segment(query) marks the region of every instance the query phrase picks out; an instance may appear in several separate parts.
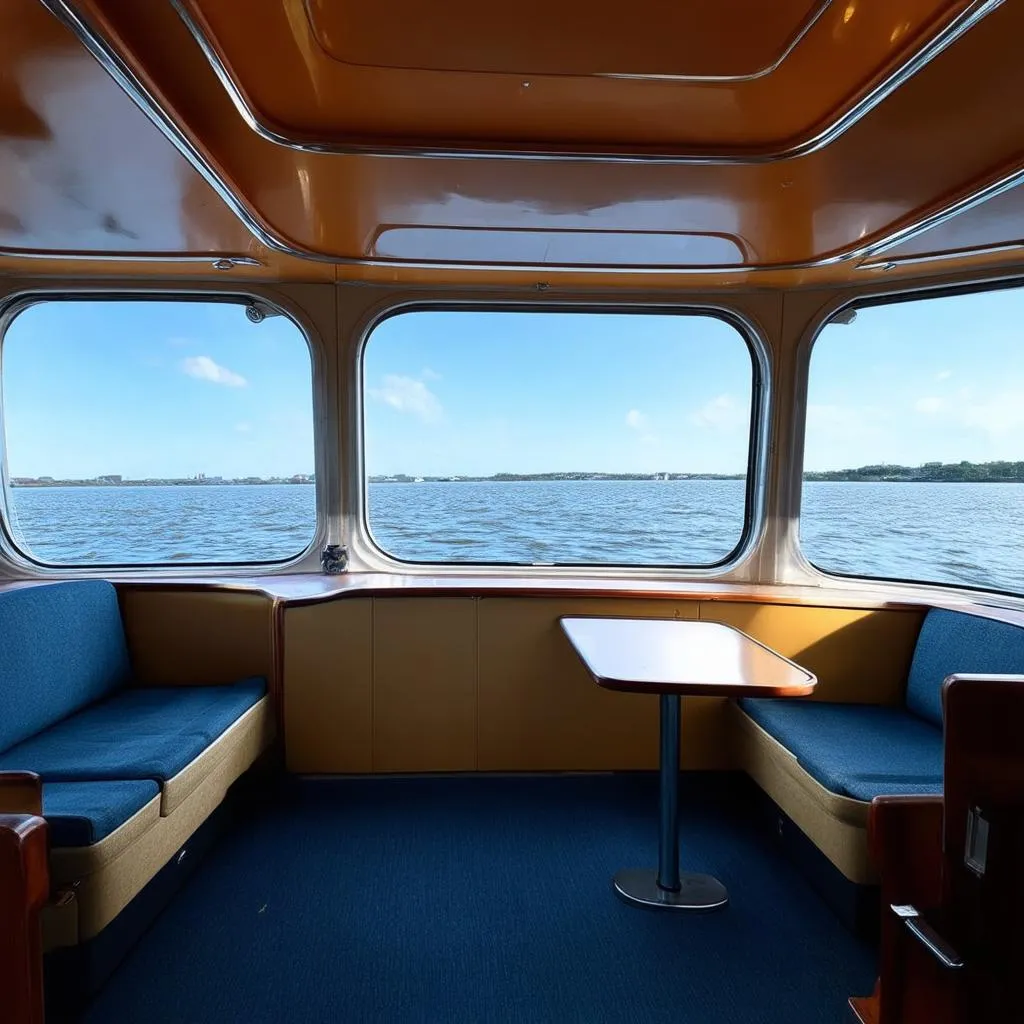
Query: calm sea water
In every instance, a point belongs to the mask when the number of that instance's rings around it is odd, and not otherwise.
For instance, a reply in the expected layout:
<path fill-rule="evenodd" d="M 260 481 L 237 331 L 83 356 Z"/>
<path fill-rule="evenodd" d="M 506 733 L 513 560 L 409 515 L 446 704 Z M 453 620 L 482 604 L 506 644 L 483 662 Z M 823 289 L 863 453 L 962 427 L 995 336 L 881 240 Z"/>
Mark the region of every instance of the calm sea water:
<path fill-rule="evenodd" d="M 408 561 L 673 565 L 714 563 L 731 553 L 739 539 L 743 523 L 744 484 L 739 481 L 566 482 L 371 484 L 368 513 L 374 538 L 383 549 Z M 315 489 L 309 485 L 17 488 L 12 491 L 12 528 L 21 546 L 43 562 L 76 564 L 284 560 L 304 550 L 315 533 Z M 801 532 L 804 552 L 818 566 L 837 572 L 967 584 L 1024 593 L 1024 484 L 808 483 L 805 488 Z"/>

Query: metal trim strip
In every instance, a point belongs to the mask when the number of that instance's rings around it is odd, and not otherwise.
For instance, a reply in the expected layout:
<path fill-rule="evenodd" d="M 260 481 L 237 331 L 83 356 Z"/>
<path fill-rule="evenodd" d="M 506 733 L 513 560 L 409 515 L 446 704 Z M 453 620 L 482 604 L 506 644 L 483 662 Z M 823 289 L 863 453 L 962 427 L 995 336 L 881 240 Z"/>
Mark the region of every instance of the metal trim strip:
<path fill-rule="evenodd" d="M 218 170 L 199 150 L 115 50 L 71 5 L 71 0 L 40 0 L 78 39 L 175 148 L 190 163 L 260 243 L 271 250 L 299 258 L 341 266 L 394 267 L 429 270 L 508 270 L 544 274 L 566 271 L 592 274 L 627 273 L 638 275 L 666 274 L 673 275 L 748 273 L 760 270 L 785 271 L 805 270 L 867 259 L 890 247 L 898 245 L 1003 192 L 1024 182 L 1024 167 L 980 187 L 949 206 L 911 222 L 875 241 L 810 261 L 770 264 L 628 267 L 590 265 L 564 266 L 488 263 L 460 263 L 331 256 L 285 243 L 272 233 L 227 186 Z M 1005 0 L 977 0 L 959 20 L 955 36 L 945 35 L 942 50 L 998 6 Z M 338 151 L 385 157 L 502 156 L 498 154 L 364 150 Z M 512 159 L 568 159 L 587 160 L 610 159 L 618 162 L 641 163 L 652 158 L 639 157 L 557 156 L 553 154 L 505 154 Z M 918 64 L 888 91 L 890 92 L 927 63 L 920 52 Z M 724 161 L 699 158 L 704 162 L 720 163 Z M 670 157 L 675 162 L 694 162 Z M 180 0 L 169 0 L 177 8 Z M 104 258 L 85 255 L 76 258 Z"/>
<path fill-rule="evenodd" d="M 513 150 L 483 147 L 458 149 L 417 146 L 402 147 L 355 143 L 332 143 L 301 141 L 281 134 L 260 121 L 225 66 L 218 53 L 181 0 L 169 1 L 196 42 L 248 127 L 266 141 L 303 152 L 406 158 L 462 158 L 590 162 L 696 164 L 713 165 L 770 163 L 809 155 L 832 143 L 986 16 L 1003 4 L 1006 0 L 975 0 L 926 44 L 833 122 L 802 142 L 784 149 L 759 153 L 677 154 L 602 151 L 586 152 L 539 148 Z M 41 0 L 47 7 L 66 6 L 65 0 Z M 734 79 L 671 79 L 689 81 L 728 82 Z M 659 76 L 610 75 L 601 77 L 626 78 L 655 78 Z M 794 43 L 794 48 L 812 26 L 813 21 Z M 814 18 L 815 22 L 825 10 L 827 3 Z"/>

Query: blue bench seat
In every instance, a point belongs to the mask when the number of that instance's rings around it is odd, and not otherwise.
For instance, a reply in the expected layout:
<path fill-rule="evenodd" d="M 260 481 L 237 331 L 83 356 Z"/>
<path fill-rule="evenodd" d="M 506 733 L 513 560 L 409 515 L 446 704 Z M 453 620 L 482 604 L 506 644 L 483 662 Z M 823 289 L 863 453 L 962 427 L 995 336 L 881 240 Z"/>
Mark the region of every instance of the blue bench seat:
<path fill-rule="evenodd" d="M 991 675 L 1024 673 L 1024 628 L 982 616 L 933 608 L 926 615 L 917 640 L 906 687 L 904 706 L 894 707 L 771 699 L 747 699 L 740 702 L 741 709 L 794 756 L 803 769 L 832 793 L 867 802 L 879 795 L 912 793 L 929 794 L 942 792 L 943 758 L 942 733 L 942 685 L 948 676 L 959 672 Z"/>
<path fill-rule="evenodd" d="M 196 763 L 213 743 L 266 696 L 266 680 L 254 677 L 227 685 L 147 688 L 135 685 L 115 587 L 106 581 L 90 580 L 11 588 L 0 593 L 0 771 L 31 771 L 42 777 L 44 813 L 52 822 L 52 846 L 96 844 L 159 794 L 162 814 L 166 815 L 204 779 L 203 769 L 190 773 L 171 800 L 166 784 Z M 249 736 L 239 757 L 244 761 L 263 739 Z"/>
<path fill-rule="evenodd" d="M 58 847 L 78 847 L 96 844 L 114 831 L 160 794 L 160 788 L 157 782 L 151 780 L 80 782 L 44 782 L 42 789 L 43 814 L 49 824 L 51 845 Z"/>
<path fill-rule="evenodd" d="M 51 887 L 60 896 L 44 919 L 44 942 L 49 948 L 90 941 L 102 932 L 167 864 L 177 863 L 192 834 L 216 809 L 235 782 L 265 750 L 273 735 L 273 718 L 264 678 L 225 681 L 219 672 L 205 685 L 146 687 L 135 677 L 115 587 L 101 580 L 78 580 L 0 588 L 0 772 L 33 772 L 41 778 L 41 810 L 49 825 Z M 29 811 L 21 782 L 0 789 L 6 810 Z"/>
<path fill-rule="evenodd" d="M 45 782 L 144 780 L 167 781 L 184 769 L 267 692 L 264 679 L 255 678 L 224 686 L 124 689 L 75 713 L 0 754 L 0 770 L 26 770 L 38 773 Z"/>
<path fill-rule="evenodd" d="M 794 755 L 802 768 L 831 792 L 866 802 L 878 795 L 898 793 L 938 793 L 942 792 L 943 764 L 942 733 L 932 725 L 900 708 L 865 705 L 816 703 L 769 699 L 743 699 L 739 705 L 760 726 Z"/>

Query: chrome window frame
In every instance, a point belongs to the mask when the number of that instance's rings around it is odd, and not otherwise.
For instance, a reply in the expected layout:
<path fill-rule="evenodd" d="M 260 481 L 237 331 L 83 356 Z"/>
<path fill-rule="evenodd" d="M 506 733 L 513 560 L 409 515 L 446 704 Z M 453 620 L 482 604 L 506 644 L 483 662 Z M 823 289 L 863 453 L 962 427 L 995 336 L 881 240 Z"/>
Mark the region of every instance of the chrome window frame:
<path fill-rule="evenodd" d="M 523 577 L 550 576 L 570 578 L 589 577 L 727 580 L 749 564 L 765 533 L 769 459 L 774 405 L 772 348 L 763 331 L 751 317 L 734 308 L 713 302 L 666 303 L 662 302 L 596 302 L 592 300 L 566 300 L 550 301 L 505 299 L 441 298 L 392 301 L 364 313 L 355 330 L 358 340 L 348 368 L 353 410 L 349 420 L 349 492 L 356 501 L 349 500 L 346 532 L 354 568 L 408 575 L 455 576 L 493 576 L 497 573 Z M 717 563 L 691 566 L 635 563 L 570 563 L 540 564 L 500 562 L 428 562 L 400 560 L 377 544 L 369 524 L 368 477 L 365 462 L 365 351 L 374 330 L 384 322 L 404 313 L 423 312 L 482 312 L 567 313 L 698 316 L 715 318 L 731 326 L 745 345 L 751 361 L 749 439 L 743 529 L 735 547 Z"/>
<path fill-rule="evenodd" d="M 980 293 L 1024 288 L 1024 280 L 1019 271 L 1007 271 L 997 275 L 961 283 L 939 282 L 922 282 L 915 286 L 880 288 L 835 298 L 824 306 L 805 328 L 797 348 L 795 392 L 799 397 L 799 407 L 795 409 L 789 461 L 791 471 L 787 476 L 786 505 L 795 528 L 780 546 L 786 549 L 785 559 L 790 570 L 782 581 L 788 583 L 811 583 L 818 586 L 894 589 L 905 593 L 909 587 L 919 595 L 930 593 L 940 597 L 955 593 L 999 598 L 1015 606 L 1024 599 L 1024 587 L 1018 592 L 961 583 L 843 573 L 821 568 L 805 554 L 801 537 L 808 402 L 811 364 L 815 347 L 825 329 L 844 313 L 865 308 Z"/>
<path fill-rule="evenodd" d="M 146 285 L 123 287 L 98 284 L 94 286 L 49 289 L 36 287 L 0 296 L 0 559 L 21 578 L 60 578 L 128 576 L 165 577 L 245 576 L 283 573 L 307 567 L 314 558 L 319 566 L 319 552 L 325 542 L 334 503 L 330 499 L 331 483 L 335 475 L 328 467 L 325 432 L 321 427 L 329 399 L 322 385 L 327 364 L 317 332 L 303 311 L 282 297 L 244 288 L 222 289 L 173 286 L 162 288 Z M 310 542 L 298 553 L 283 559 L 259 561 L 92 563 L 47 563 L 22 550 L 15 539 L 8 515 L 10 481 L 3 400 L 3 353 L 8 331 L 17 318 L 29 308 L 48 302 L 83 302 L 195 302 L 246 305 L 257 303 L 267 306 L 293 324 L 306 347 L 309 359 L 311 411 L 313 420 L 314 503 L 316 518 Z"/>

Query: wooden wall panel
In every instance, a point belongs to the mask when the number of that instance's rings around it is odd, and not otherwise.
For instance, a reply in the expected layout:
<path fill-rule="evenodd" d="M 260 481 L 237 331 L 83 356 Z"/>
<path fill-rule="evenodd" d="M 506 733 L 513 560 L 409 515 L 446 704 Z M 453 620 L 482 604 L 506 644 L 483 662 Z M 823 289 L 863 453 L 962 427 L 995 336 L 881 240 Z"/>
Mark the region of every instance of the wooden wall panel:
<path fill-rule="evenodd" d="M 558 617 L 569 614 L 711 619 L 735 625 L 816 673 L 820 681 L 813 699 L 899 704 L 923 611 L 899 609 L 868 610 L 713 601 L 551 597 L 421 597 L 381 596 L 290 607 L 284 612 L 285 750 L 290 770 L 307 773 L 604 770 L 657 767 L 657 697 L 607 691 L 595 686 L 558 627 Z M 731 718 L 726 700 L 687 698 L 683 708 L 682 767 L 718 769 L 735 767 Z"/>
<path fill-rule="evenodd" d="M 924 610 L 869 610 L 706 601 L 700 605 L 701 617 L 735 626 L 816 674 L 819 684 L 810 700 L 901 705 L 913 650 L 923 617 Z"/>
<path fill-rule="evenodd" d="M 372 770 L 372 640 L 373 602 L 370 598 L 288 608 L 283 615 L 285 739 L 287 769 L 299 773 L 364 773 Z"/>
<path fill-rule="evenodd" d="M 251 676 L 262 676 L 271 681 L 274 675 L 272 600 L 265 595 L 214 590 L 171 590 L 126 587 L 120 589 L 121 610 L 134 671 L 139 683 L 156 686 L 223 684 Z"/>
<path fill-rule="evenodd" d="M 474 598 L 429 598 L 379 599 L 374 600 L 373 687 L 373 771 L 388 772 L 475 770 L 477 760 L 476 728 L 477 722 L 476 624 L 477 602 Z"/>
<path fill-rule="evenodd" d="M 484 598 L 479 606 L 479 769 L 484 770 L 601 770 L 657 767 L 658 698 L 648 695 L 617 693 L 601 689 L 592 681 L 558 626 L 558 617 L 569 614 L 635 616 L 658 618 L 697 618 L 698 603 L 634 600 Z M 716 768 L 729 759 L 721 734 L 723 702 L 686 699 L 683 711 L 683 763 Z"/>

